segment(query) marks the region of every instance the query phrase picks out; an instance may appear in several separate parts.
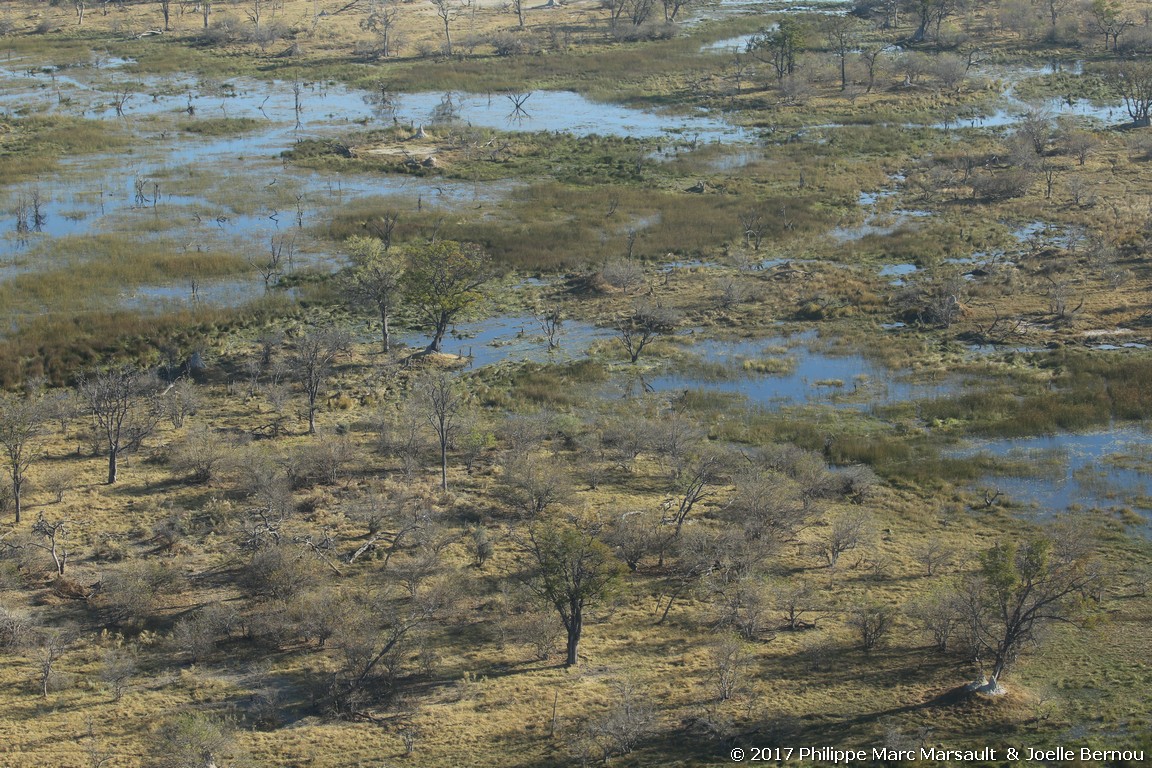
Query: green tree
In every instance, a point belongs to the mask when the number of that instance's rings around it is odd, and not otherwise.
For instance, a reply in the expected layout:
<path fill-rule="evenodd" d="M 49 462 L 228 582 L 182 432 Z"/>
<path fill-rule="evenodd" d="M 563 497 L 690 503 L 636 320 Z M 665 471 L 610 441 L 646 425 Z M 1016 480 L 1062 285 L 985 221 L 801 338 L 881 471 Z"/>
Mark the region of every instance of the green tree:
<path fill-rule="evenodd" d="M 535 565 L 527 576 L 526 582 L 532 591 L 555 608 L 567 633 L 566 667 L 578 664 L 578 648 L 582 635 L 585 610 L 609 598 L 619 589 L 624 567 L 614 556 L 610 548 L 598 538 L 594 528 L 569 524 L 559 524 L 550 521 L 530 528 L 527 540 L 521 543 Z"/>
<path fill-rule="evenodd" d="M 1116 2 L 1112 0 L 1093 0 L 1088 6 L 1089 24 L 1094 30 L 1102 34 L 1105 38 L 1105 49 L 1109 49 L 1109 43 L 1111 39 L 1111 48 L 1114 52 L 1118 50 L 1118 38 L 1128 27 L 1133 25 L 1133 20 L 1124 13 Z"/>
<path fill-rule="evenodd" d="M 399 300 L 405 267 L 404 256 L 389 249 L 384 241 L 374 237 L 355 236 L 348 239 L 346 246 L 353 261 L 353 267 L 347 275 L 346 289 L 348 298 L 354 306 L 369 309 L 380 318 L 382 325 L 382 341 L 384 354 L 390 353 L 390 317 Z"/>
<path fill-rule="evenodd" d="M 785 76 L 795 73 L 796 55 L 803 49 L 805 29 L 802 22 L 790 17 L 784 17 L 775 25 L 762 31 L 753 37 L 748 45 L 748 51 L 756 59 L 772 65 L 778 80 L 783 80 Z"/>
<path fill-rule="evenodd" d="M 483 296 L 479 288 L 492 277 L 491 259 L 478 245 L 445 240 L 439 240 L 409 250 L 408 266 L 403 279 L 406 300 L 416 313 L 418 320 L 430 333 L 431 339 L 425 353 L 440 352 L 443 337 L 448 329 L 460 315 L 478 302 Z"/>
<path fill-rule="evenodd" d="M 969 631 L 969 638 L 978 651 L 992 655 L 992 686 L 1016 659 L 1023 647 L 1036 639 L 1037 630 L 1050 622 L 1075 623 L 1089 615 L 1090 598 L 1101 584 L 1101 577 L 1083 535 L 1070 535 L 1059 541 L 1039 537 L 1018 545 L 1012 542 L 998 544 L 980 555 L 980 569 L 966 580 L 962 593 L 963 615 Z"/>

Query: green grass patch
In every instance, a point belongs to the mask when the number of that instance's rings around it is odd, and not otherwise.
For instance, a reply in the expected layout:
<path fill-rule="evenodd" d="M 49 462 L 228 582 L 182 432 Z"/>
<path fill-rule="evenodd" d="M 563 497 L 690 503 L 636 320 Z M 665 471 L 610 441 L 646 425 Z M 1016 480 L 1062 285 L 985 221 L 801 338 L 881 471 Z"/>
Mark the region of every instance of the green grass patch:
<path fill-rule="evenodd" d="M 126 147 L 130 142 L 129 135 L 108 122 L 64 116 L 38 116 L 19 117 L 7 123 L 0 123 L 0 177 L 7 183 L 29 180 L 57 171 L 61 157 L 112 151 Z"/>
<path fill-rule="evenodd" d="M 253 130 L 264 123 L 254 118 L 231 118 L 223 117 L 202 119 L 182 123 L 180 129 L 187 133 L 204 136 L 225 136 L 238 135 Z"/>

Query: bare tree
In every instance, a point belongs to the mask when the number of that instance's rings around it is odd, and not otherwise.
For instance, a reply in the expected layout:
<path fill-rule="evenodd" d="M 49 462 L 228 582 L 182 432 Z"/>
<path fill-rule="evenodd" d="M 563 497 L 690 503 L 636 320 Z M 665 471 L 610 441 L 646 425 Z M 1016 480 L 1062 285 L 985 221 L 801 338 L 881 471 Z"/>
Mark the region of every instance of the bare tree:
<path fill-rule="evenodd" d="M 249 262 L 263 279 L 265 293 L 269 292 L 272 286 L 276 285 L 284 274 L 286 257 L 290 264 L 295 246 L 294 238 L 283 236 L 277 237 L 273 236 L 269 238 L 269 248 L 267 256 L 262 259 L 250 259 Z"/>
<path fill-rule="evenodd" d="M 709 675 L 718 700 L 727 701 L 737 694 L 745 683 L 745 679 L 752 665 L 752 658 L 742 642 L 733 638 L 726 638 L 712 644 L 709 648 Z"/>
<path fill-rule="evenodd" d="M 1146 127 L 1152 124 L 1152 62 L 1142 59 L 1128 59 L 1108 64 L 1102 68 L 1102 74 L 1107 84 L 1119 94 L 1134 125 L 1140 127 Z"/>
<path fill-rule="evenodd" d="M 864 30 L 864 26 L 859 19 L 851 15 L 843 15 L 834 14 L 826 16 L 821 22 L 820 27 L 828 48 L 837 56 L 839 62 L 840 86 L 841 92 L 847 89 L 847 61 L 849 53 L 857 49 Z"/>
<path fill-rule="evenodd" d="M 511 5 L 511 9 L 517 18 L 518 28 L 523 29 L 525 26 L 525 20 L 526 0 L 512 0 Z"/>
<path fill-rule="evenodd" d="M 645 347 L 658 337 L 672 332 L 678 320 L 677 315 L 671 310 L 655 305 L 643 303 L 634 306 L 631 311 L 616 317 L 615 327 L 632 363 L 636 363 Z"/>
<path fill-rule="evenodd" d="M 392 54 L 393 36 L 399 14 L 399 8 L 396 0 L 370 0 L 367 6 L 368 14 L 360 23 L 360 27 L 366 31 L 372 32 L 376 35 L 379 42 L 379 55 L 385 59 Z"/>
<path fill-rule="evenodd" d="M 934 537 L 925 542 L 914 551 L 915 558 L 925 569 L 927 576 L 931 577 L 935 575 L 942 569 L 950 565 L 956 557 L 956 549 L 940 538 Z"/>
<path fill-rule="evenodd" d="M 837 515 L 829 524 L 828 528 L 818 544 L 820 550 L 830 568 L 834 568 L 842 554 L 866 545 L 872 536 L 872 522 L 870 517 L 862 511 L 855 510 Z"/>
<path fill-rule="evenodd" d="M 715 451 L 705 450 L 691 457 L 677 468 L 673 480 L 675 494 L 665 516 L 665 521 L 675 524 L 674 535 L 679 536 L 686 521 L 697 505 L 714 495 L 724 467 L 724 457 Z"/>
<path fill-rule="evenodd" d="M 43 631 L 36 649 L 35 660 L 37 671 L 37 683 L 43 697 L 47 698 L 57 674 L 56 666 L 60 659 L 69 648 L 75 640 L 75 635 L 72 631 L 61 629 L 53 629 Z"/>
<path fill-rule="evenodd" d="M 672 23 L 677 21 L 680 12 L 694 5 L 697 0 L 661 0 L 664 13 L 664 19 L 666 23 Z"/>
<path fill-rule="evenodd" d="M 769 224 L 768 219 L 763 210 L 758 207 L 743 211 L 738 216 L 741 230 L 745 243 L 752 246 L 754 251 L 759 251 L 763 241 L 769 230 Z"/>
<path fill-rule="evenodd" d="M 171 31 L 170 22 L 171 0 L 157 0 L 164 22 L 163 27 L 163 31 Z"/>
<path fill-rule="evenodd" d="M 73 522 L 71 518 L 65 518 L 55 521 L 48 521 L 41 512 L 32 528 L 33 533 L 41 537 L 43 541 L 32 540 L 33 546 L 47 551 L 52 558 L 58 575 L 64 575 L 70 554 L 69 543 Z"/>
<path fill-rule="evenodd" d="M 559 304 L 550 306 L 539 306 L 535 309 L 533 314 L 547 341 L 549 352 L 560 348 L 560 335 L 564 320 L 563 314 Z"/>
<path fill-rule="evenodd" d="M 121 454 L 138 449 L 146 438 L 152 434 L 163 415 L 156 402 L 157 386 L 154 377 L 130 366 L 123 366 L 84 375 L 79 380 L 78 389 L 96 423 L 108 456 L 108 485 L 117 481 L 118 460 Z"/>
<path fill-rule="evenodd" d="M 451 32 L 451 24 L 471 7 L 471 0 L 429 0 L 434 6 L 436 14 L 442 22 L 445 39 L 445 54 L 449 56 L 453 55 L 453 46 Z"/>
<path fill-rule="evenodd" d="M 303 388 L 306 398 L 309 434 L 316 434 L 315 414 L 318 407 L 318 399 L 332 375 L 334 362 L 349 346 L 350 338 L 345 332 L 333 329 L 322 329 L 308 332 L 296 342 L 292 358 L 292 373 Z"/>
<path fill-rule="evenodd" d="M 881 41 L 879 43 L 863 46 L 860 51 L 860 56 L 865 65 L 868 75 L 868 81 L 866 92 L 871 93 L 875 85 L 876 72 L 881 56 L 892 47 L 891 43 Z"/>
<path fill-rule="evenodd" d="M 466 394 L 458 378 L 446 372 L 439 372 L 422 378 L 415 386 L 415 394 L 424 404 L 427 409 L 427 418 L 436 435 L 440 449 L 441 489 L 448 490 L 447 469 L 447 452 L 458 430 L 459 422 L 467 403 Z"/>
<path fill-rule="evenodd" d="M 19 398 L 0 391 L 0 448 L 3 452 L 7 473 L 11 482 L 11 488 L 16 524 L 21 521 L 22 504 L 27 470 L 40 454 L 45 433 L 46 411 L 42 402 L 30 396 Z"/>

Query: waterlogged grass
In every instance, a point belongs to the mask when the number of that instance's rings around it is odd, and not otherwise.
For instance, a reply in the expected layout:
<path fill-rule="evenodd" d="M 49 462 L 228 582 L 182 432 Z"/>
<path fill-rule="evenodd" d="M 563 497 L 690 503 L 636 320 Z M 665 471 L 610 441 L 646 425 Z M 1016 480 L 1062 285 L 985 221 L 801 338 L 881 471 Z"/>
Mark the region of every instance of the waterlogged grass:
<path fill-rule="evenodd" d="M 0 305 L 13 310 L 49 306 L 55 309 L 96 306 L 107 298 L 133 286 L 161 284 L 192 279 L 209 279 L 235 275 L 250 270 L 246 262 L 239 254 L 195 250 L 181 251 L 177 243 L 129 238 L 113 234 L 102 234 L 79 238 L 64 238 L 54 243 L 52 269 L 16 275 L 0 284 Z M 76 279 L 82 273 L 84 280 Z"/>
<path fill-rule="evenodd" d="M 922 416 L 931 423 L 949 424 L 968 434 L 1001 437 L 1016 437 L 1079 430 L 1107 424 L 1115 420 L 1141 420 L 1152 416 L 1152 393 L 1146 384 L 1152 374 L 1152 360 L 1146 356 L 1121 356 L 1072 350 L 1045 356 L 1037 360 L 1039 367 L 1050 372 L 1049 381 L 1017 379 L 1010 387 L 989 387 L 979 391 L 924 403 L 921 407 Z"/>
<path fill-rule="evenodd" d="M 64 116 L 31 116 L 12 119 L 6 123 L 0 122 L 0 178 L 6 183 L 24 181 L 58 171 L 60 165 L 59 160 L 64 157 L 118 150 L 128 146 L 131 140 L 129 133 L 103 121 Z"/>
<path fill-rule="evenodd" d="M 184 132 L 202 136 L 228 136 L 237 135 L 254 130 L 258 127 L 262 127 L 265 123 L 254 118 L 202 118 L 181 123 L 180 129 Z"/>
<path fill-rule="evenodd" d="M 398 241 L 427 237 L 432 230 L 445 237 L 478 242 L 501 263 L 518 269 L 549 271 L 591 265 L 629 256 L 629 238 L 635 234 L 630 256 L 640 259 L 665 259 L 669 253 L 678 256 L 700 255 L 740 239 L 739 216 L 747 203 L 726 195 L 696 195 L 682 192 L 644 189 L 630 186 L 586 187 L 544 182 L 514 192 L 500 210 L 480 219 L 466 211 L 454 216 L 431 211 L 401 217 L 394 234 Z M 762 203 L 766 210 L 788 209 L 788 219 L 774 218 L 765 222 L 766 231 L 783 242 L 820 230 L 828 222 L 813 196 L 766 198 Z M 324 234 L 338 241 L 363 232 L 364 224 L 390 208 L 373 204 L 340 210 Z"/>
<path fill-rule="evenodd" d="M 54 385 L 68 384 L 79 371 L 116 361 L 156 363 L 161 350 L 174 350 L 183 355 L 202 349 L 213 340 L 240 327 L 263 324 L 275 319 L 280 320 L 296 311 L 295 305 L 281 296 L 271 295 L 237 310 L 203 306 L 146 315 L 137 312 L 103 309 L 54 311 L 25 318 L 18 329 L 0 337 L 0 387 L 9 388 L 33 378 L 44 377 Z"/>

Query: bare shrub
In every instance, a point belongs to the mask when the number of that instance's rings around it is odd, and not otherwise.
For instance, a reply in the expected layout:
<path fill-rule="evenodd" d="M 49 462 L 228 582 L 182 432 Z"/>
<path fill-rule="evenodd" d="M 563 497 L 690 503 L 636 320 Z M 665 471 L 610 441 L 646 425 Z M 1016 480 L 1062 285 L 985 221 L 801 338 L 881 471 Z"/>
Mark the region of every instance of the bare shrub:
<path fill-rule="evenodd" d="M 172 647 L 178 652 L 186 656 L 193 662 L 198 662 L 210 655 L 221 641 L 228 638 L 239 623 L 239 616 L 235 610 L 229 606 L 217 603 L 201 606 L 193 612 L 177 620 L 169 640 Z"/>
<path fill-rule="evenodd" d="M 179 590 L 181 579 L 179 572 L 168 564 L 152 559 L 126 562 L 103 576 L 97 603 L 106 613 L 109 619 L 116 624 L 139 626 L 147 622 L 164 597 Z"/>
<path fill-rule="evenodd" d="M 171 446 L 168 452 L 168 463 L 174 474 L 187 479 L 190 483 L 207 484 L 218 478 L 220 471 L 226 466 L 230 456 L 225 442 L 219 434 L 206 425 L 199 425 L 189 430 L 188 434 Z"/>
<path fill-rule="evenodd" d="M 961 620 L 961 606 L 954 591 L 949 589 L 936 589 L 928 593 L 917 596 L 905 607 L 905 612 L 921 630 L 931 636 L 935 648 L 941 652 L 946 652 L 959 627 Z"/>
<path fill-rule="evenodd" d="M 633 680 L 624 680 L 612 684 L 612 698 L 615 703 L 608 711 L 588 724 L 588 733 L 597 746 L 601 758 L 606 762 L 613 757 L 629 754 L 647 737 L 655 732 L 656 712 Z"/>
<path fill-rule="evenodd" d="M 768 591 L 763 583 L 754 576 L 744 576 L 721 584 L 713 600 L 714 627 L 736 631 L 744 640 L 758 640 L 769 628 L 772 621 L 771 605 Z"/>
<path fill-rule="evenodd" d="M 625 259 L 617 259 L 608 262 L 600 269 L 600 277 L 609 285 L 622 291 L 627 296 L 635 289 L 644 283 L 644 273 L 642 267 L 636 261 Z"/>
<path fill-rule="evenodd" d="M 231 734 L 231 729 L 227 724 L 200 714 L 184 714 L 168 720 L 161 727 L 152 742 L 152 764 L 158 768 L 203 768 L 207 766 L 233 766 L 238 764 L 240 753 Z"/>
<path fill-rule="evenodd" d="M 241 586 L 252 596 L 281 600 L 289 600 L 310 584 L 314 583 L 317 577 L 316 563 L 300 549 L 286 545 L 264 547 L 254 553 L 249 563 L 245 565 L 238 579 Z"/>
<path fill-rule="evenodd" d="M 560 647 L 562 629 L 552 613 L 544 610 L 525 610 L 508 616 L 502 620 L 501 630 L 506 642 L 516 645 L 525 646 L 531 650 L 535 660 L 544 661 L 556 654 Z"/>
<path fill-rule="evenodd" d="M 847 620 L 848 625 L 855 631 L 861 649 L 867 652 L 872 650 L 886 638 L 893 628 L 897 613 L 895 609 L 890 606 L 873 602 L 867 602 L 854 607 L 849 613 Z"/>
<path fill-rule="evenodd" d="M 834 568 L 842 554 L 869 545 L 874 535 L 874 525 L 870 515 L 861 510 L 841 513 L 830 521 L 817 546 L 829 567 Z"/>
<path fill-rule="evenodd" d="M 114 701 L 120 701 L 128 687 L 129 680 L 136 674 L 138 666 L 135 656 L 122 649 L 113 648 L 105 652 L 101 660 L 100 679 L 112 690 Z"/>
<path fill-rule="evenodd" d="M 942 569 L 951 565 L 956 556 L 956 549 L 941 539 L 934 537 L 916 548 L 913 554 L 916 559 L 924 568 L 927 576 L 934 576 Z"/>
<path fill-rule="evenodd" d="M 992 201 L 1001 201 L 1024 196 L 1028 191 L 1035 179 L 1035 173 L 1027 168 L 1012 168 L 993 173 L 974 175 L 970 181 L 974 198 Z"/>
<path fill-rule="evenodd" d="M 723 701 L 734 698 L 744 686 L 753 660 L 742 642 L 733 638 L 727 638 L 712 644 L 709 648 L 709 678 L 717 699 Z"/>
<path fill-rule="evenodd" d="M 313 643 L 322 648 L 351 621 L 358 609 L 357 605 L 346 594 L 330 589 L 317 589 L 304 592 L 293 597 L 287 607 L 287 614 L 300 640 Z"/>
<path fill-rule="evenodd" d="M 7 651 L 19 651 L 32 639 L 35 627 L 31 619 L 23 612 L 0 605 L 0 649 Z"/>

